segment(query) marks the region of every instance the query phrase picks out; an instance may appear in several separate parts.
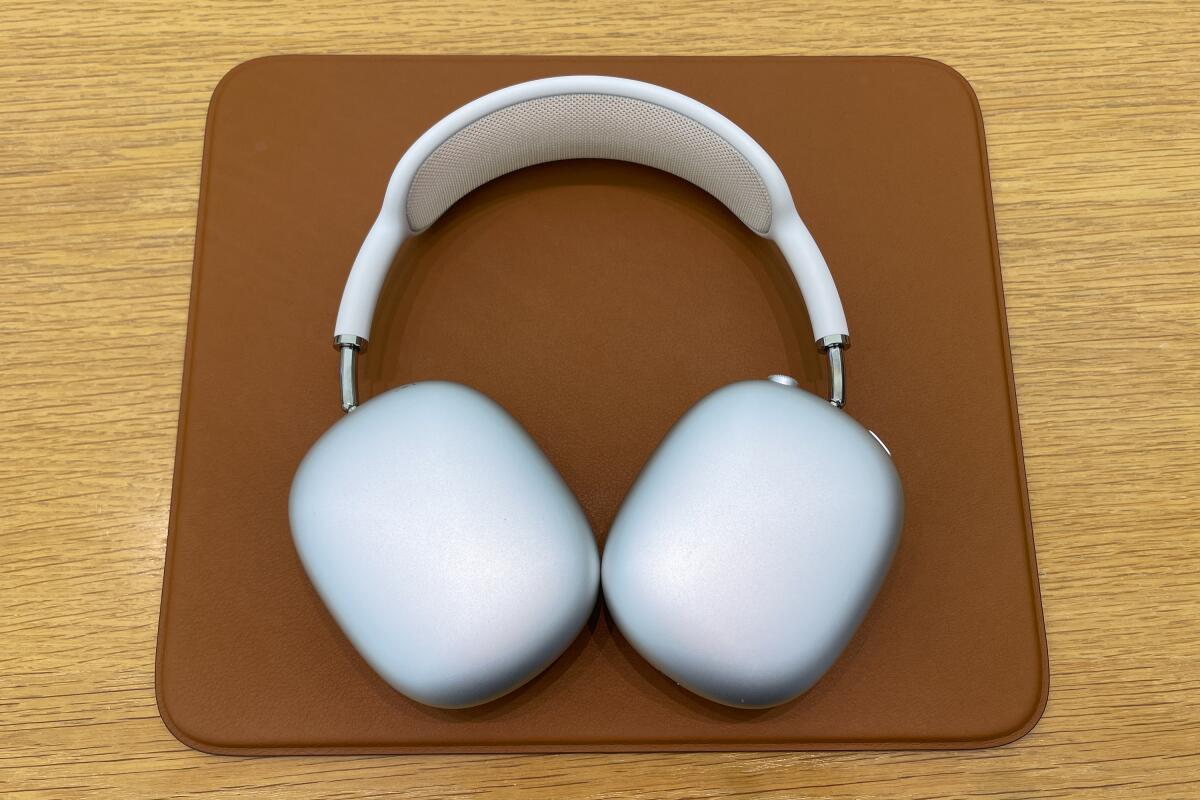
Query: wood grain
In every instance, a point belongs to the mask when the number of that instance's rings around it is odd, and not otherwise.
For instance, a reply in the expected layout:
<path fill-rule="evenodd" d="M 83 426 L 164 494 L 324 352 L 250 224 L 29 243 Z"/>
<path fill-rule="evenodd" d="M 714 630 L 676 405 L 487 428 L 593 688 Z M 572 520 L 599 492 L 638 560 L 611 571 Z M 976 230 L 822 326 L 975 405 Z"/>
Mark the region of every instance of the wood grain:
<path fill-rule="evenodd" d="M 433 2 L 140 3 L 7 1 L 0 10 L 0 632 L 0 794 L 41 797 L 275 797 L 642 797 L 1193 797 L 1200 796 L 1200 536 L 1200 11 L 1187 2 L 909 4 L 871 0 L 841 7 L 789 3 Z M 170 485 L 204 119 L 209 95 L 222 73 L 246 58 L 280 52 L 404 53 L 919 54 L 952 64 L 975 85 L 985 116 L 1052 666 L 1050 707 L 1034 733 L 1004 749 L 958 753 L 302 758 L 220 758 L 189 751 L 158 720 L 153 693 L 153 655 Z"/>

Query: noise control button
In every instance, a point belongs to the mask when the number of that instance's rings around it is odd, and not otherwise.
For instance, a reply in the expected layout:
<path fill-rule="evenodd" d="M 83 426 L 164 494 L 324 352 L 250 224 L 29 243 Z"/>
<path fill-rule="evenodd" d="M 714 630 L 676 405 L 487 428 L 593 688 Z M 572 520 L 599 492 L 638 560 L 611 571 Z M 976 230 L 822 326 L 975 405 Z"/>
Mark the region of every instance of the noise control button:
<path fill-rule="evenodd" d="M 767 376 L 769 380 L 782 385 L 792 387 L 798 387 L 798 382 L 790 376 L 779 374 Z"/>

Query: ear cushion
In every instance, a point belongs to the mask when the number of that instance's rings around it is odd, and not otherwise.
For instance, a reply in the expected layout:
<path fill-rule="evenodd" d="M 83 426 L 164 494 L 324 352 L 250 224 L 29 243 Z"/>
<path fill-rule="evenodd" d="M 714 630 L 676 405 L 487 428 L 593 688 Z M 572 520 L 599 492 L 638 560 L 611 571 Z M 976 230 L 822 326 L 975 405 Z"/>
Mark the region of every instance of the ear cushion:
<path fill-rule="evenodd" d="M 291 489 L 289 513 L 296 550 L 316 590 L 356 650 L 392 687 L 423 704 L 451 708 L 477 705 L 503 695 L 537 675 L 565 650 L 589 617 L 598 592 L 599 560 L 592 532 L 579 505 L 553 467 L 516 421 L 491 400 L 468 387 L 446 382 L 423 382 L 394 389 L 370 400 L 338 422 L 318 440 L 300 464 Z"/>
<path fill-rule="evenodd" d="M 649 662 L 689 690 L 720 703 L 747 708 L 780 704 L 808 690 L 837 658 L 864 616 L 887 570 L 902 526 L 903 498 L 898 475 L 881 443 L 845 413 L 795 387 L 765 380 L 734 384 L 709 395 L 683 417 L 659 447 L 624 502 L 607 540 L 601 571 L 605 600 L 620 630 Z"/>

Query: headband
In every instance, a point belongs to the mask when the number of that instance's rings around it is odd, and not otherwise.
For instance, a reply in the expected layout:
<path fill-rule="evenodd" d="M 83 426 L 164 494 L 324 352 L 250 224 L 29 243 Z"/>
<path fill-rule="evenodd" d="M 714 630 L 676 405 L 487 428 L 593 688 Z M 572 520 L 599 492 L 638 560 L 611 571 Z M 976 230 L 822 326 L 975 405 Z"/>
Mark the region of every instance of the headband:
<path fill-rule="evenodd" d="M 342 297 L 335 326 L 334 347 L 339 350 L 343 410 L 352 411 L 357 405 L 356 360 L 367 344 L 380 290 L 402 242 L 426 229 L 464 195 L 499 176 L 535 164 L 574 158 L 600 158 L 633 162 L 670 172 L 709 192 L 758 235 L 775 241 L 794 275 L 809 312 L 814 339 L 829 358 L 831 377 L 830 402 L 839 407 L 844 404 L 843 348 L 849 345 L 848 329 L 839 296 L 824 257 L 796 211 L 785 178 L 773 160 L 746 132 L 717 112 L 692 98 L 653 84 L 607 76 L 561 76 L 509 86 L 479 98 L 449 114 L 419 137 L 397 163 L 388 184 L 382 206 L 354 261 Z"/>

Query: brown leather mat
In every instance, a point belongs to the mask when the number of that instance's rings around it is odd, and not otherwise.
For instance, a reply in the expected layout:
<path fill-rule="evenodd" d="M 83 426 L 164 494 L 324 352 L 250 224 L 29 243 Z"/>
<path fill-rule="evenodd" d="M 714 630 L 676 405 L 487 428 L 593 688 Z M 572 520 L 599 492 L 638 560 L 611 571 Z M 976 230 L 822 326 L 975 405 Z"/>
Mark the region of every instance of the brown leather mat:
<path fill-rule="evenodd" d="M 757 58 L 303 57 L 254 60 L 230 72 L 214 93 L 208 124 L 157 663 L 157 691 L 162 718 L 181 740 L 201 750 L 234 753 L 686 750 L 980 747 L 1011 741 L 1033 726 L 1045 705 L 1048 671 L 1009 355 L 981 118 L 973 93 L 961 76 L 933 61 L 898 58 Z M 483 708 L 437 711 L 406 700 L 373 674 L 340 633 L 303 574 L 291 542 L 285 502 L 294 468 L 310 444 L 340 416 L 331 333 L 342 284 L 397 158 L 426 127 L 469 99 L 514 82 L 570 72 L 610 74 L 657 82 L 711 105 L 750 132 L 778 162 L 836 277 L 851 324 L 848 410 L 892 449 L 907 495 L 907 520 L 896 561 L 873 608 L 843 656 L 809 694 L 774 710 L 736 711 L 694 697 L 652 669 L 622 640 L 601 608 L 562 659 L 524 688 Z M 406 244 L 385 290 L 363 372 L 366 397 L 407 381 L 444 378 L 469 384 L 498 401 L 525 426 L 573 488 L 601 540 L 640 467 L 678 416 L 703 395 L 732 381 L 788 372 L 813 392 L 825 392 L 824 368 L 812 344 L 805 309 L 780 255 L 704 192 L 663 172 L 615 162 L 574 161 L 529 168 L 483 187 L 456 205 L 432 230 Z"/>

